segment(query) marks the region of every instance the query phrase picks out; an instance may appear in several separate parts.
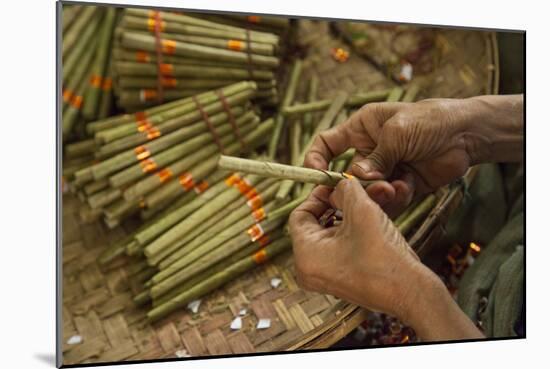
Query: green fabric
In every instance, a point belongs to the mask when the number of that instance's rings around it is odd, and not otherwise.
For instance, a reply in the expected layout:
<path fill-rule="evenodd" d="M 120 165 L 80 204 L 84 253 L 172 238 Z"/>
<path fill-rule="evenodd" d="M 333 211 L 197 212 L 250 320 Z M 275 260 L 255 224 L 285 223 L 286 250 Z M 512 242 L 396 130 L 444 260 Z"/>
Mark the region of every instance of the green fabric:
<path fill-rule="evenodd" d="M 477 176 L 471 184 L 461 205 L 450 218 L 446 228 L 447 234 L 443 242 L 449 247 L 454 243 L 467 246 L 472 240 L 481 245 L 482 251 L 472 266 L 467 269 L 459 285 L 458 302 L 463 311 L 476 323 L 480 318 L 487 337 L 499 337 L 515 335 L 513 328 L 520 314 L 524 297 L 523 287 L 524 283 L 524 226 L 524 172 L 522 164 L 485 164 L 480 166 Z M 482 303 L 486 303 L 485 309 L 478 317 L 478 312 Z"/>
<path fill-rule="evenodd" d="M 506 225 L 482 251 L 474 263 L 465 273 L 459 285 L 458 302 L 465 313 L 473 320 L 477 320 L 477 313 L 480 301 L 482 297 L 488 297 L 491 289 L 496 281 L 500 266 L 515 252 L 517 246 L 523 244 L 523 213 L 521 212 L 508 222 Z"/>
<path fill-rule="evenodd" d="M 469 187 L 461 205 L 453 214 L 450 218 L 446 226 L 446 237 L 442 242 L 449 245 L 456 243 L 462 245 L 467 245 L 472 241 L 482 245 L 487 245 L 504 225 L 506 221 L 507 213 L 506 191 L 503 183 L 501 170 L 498 164 L 485 164 L 480 166 L 479 170 L 474 180 Z"/>
<path fill-rule="evenodd" d="M 489 295 L 487 309 L 480 315 L 485 333 L 489 337 L 506 337 L 515 336 L 514 325 L 521 312 L 524 293 L 524 246 L 517 246 L 515 251 L 512 254 L 500 267 L 494 284 Z"/>

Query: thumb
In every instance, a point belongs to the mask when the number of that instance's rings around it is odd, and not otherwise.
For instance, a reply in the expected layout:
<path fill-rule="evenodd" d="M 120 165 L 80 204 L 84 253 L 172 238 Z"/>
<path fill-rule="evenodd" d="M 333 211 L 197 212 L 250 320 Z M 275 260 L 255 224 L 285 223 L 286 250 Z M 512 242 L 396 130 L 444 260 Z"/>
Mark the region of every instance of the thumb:
<path fill-rule="evenodd" d="M 361 179 L 367 180 L 378 179 L 386 179 L 390 177 L 397 163 L 398 159 L 397 157 L 389 147 L 382 140 L 369 155 L 367 155 L 365 159 L 355 162 L 352 166 L 352 174 Z"/>

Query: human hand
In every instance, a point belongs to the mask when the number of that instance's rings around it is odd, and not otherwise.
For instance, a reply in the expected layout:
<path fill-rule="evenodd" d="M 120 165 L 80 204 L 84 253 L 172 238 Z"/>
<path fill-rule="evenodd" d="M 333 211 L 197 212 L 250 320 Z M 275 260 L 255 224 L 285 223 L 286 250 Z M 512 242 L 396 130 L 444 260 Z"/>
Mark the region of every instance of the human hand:
<path fill-rule="evenodd" d="M 405 324 L 411 326 L 420 338 L 427 341 L 481 338 L 482 334 L 460 309 L 438 277 L 422 263 L 382 210 L 367 194 L 356 179 L 347 179 L 339 182 L 334 191 L 328 187 L 320 186 L 314 189 L 306 201 L 292 212 L 289 221 L 290 233 L 293 245 L 297 282 L 306 289 L 336 296 L 350 302 L 374 311 L 383 312 L 398 318 Z M 340 209 L 343 213 L 343 222 L 327 229 L 319 225 L 319 218 L 330 207 Z"/>
<path fill-rule="evenodd" d="M 351 168 L 352 174 L 364 180 L 379 179 L 387 180 L 370 186 L 367 193 L 391 216 L 395 216 L 409 204 L 414 196 L 428 193 L 461 177 L 474 162 L 471 153 L 471 148 L 466 129 L 477 109 L 474 104 L 468 100 L 448 99 L 434 99 L 413 103 L 375 103 L 366 105 L 353 115 L 345 122 L 320 134 L 315 140 L 305 158 L 304 166 L 326 170 L 331 159 L 352 147 L 356 149 Z"/>
<path fill-rule="evenodd" d="M 340 181 L 335 190 L 322 186 L 316 188 L 305 202 L 291 214 L 289 223 L 295 258 L 296 273 L 299 283 L 307 289 L 323 293 L 328 293 L 372 310 L 384 312 L 405 320 L 409 315 L 409 307 L 413 305 L 418 286 L 424 284 L 419 281 L 438 279 L 430 270 L 423 265 L 393 224 L 379 206 L 370 198 L 356 179 Z M 340 225 L 328 228 L 320 226 L 318 219 L 330 207 L 340 209 L 343 213 L 343 220 Z"/>

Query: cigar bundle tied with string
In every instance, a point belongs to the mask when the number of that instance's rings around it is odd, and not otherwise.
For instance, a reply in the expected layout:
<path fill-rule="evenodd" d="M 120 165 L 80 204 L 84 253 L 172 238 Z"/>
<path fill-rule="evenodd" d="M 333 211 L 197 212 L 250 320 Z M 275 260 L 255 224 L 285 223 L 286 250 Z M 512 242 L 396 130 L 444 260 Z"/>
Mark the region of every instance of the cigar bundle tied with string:
<path fill-rule="evenodd" d="M 272 125 L 271 120 L 261 121 L 251 102 L 258 88 L 253 81 L 241 81 L 228 86 L 157 106 L 132 114 L 124 114 L 88 123 L 86 129 L 91 138 L 65 146 L 65 153 L 75 155 L 92 155 L 95 159 L 74 170 L 69 177 L 70 188 L 83 200 L 94 214 L 100 214 L 109 227 L 113 227 L 134 214 L 150 217 L 188 193 L 204 191 L 210 184 L 203 181 L 215 171 L 219 154 L 243 155 L 251 152 L 269 136 Z"/>
<path fill-rule="evenodd" d="M 111 113 L 112 93 L 111 65 L 110 60 L 114 29 L 120 14 L 116 8 L 84 5 L 63 5 L 62 22 L 62 60 L 63 66 L 62 85 L 62 130 L 64 141 L 85 137 L 85 122 L 107 117 Z"/>
<path fill-rule="evenodd" d="M 251 30 L 246 22 L 236 25 L 230 25 L 202 18 L 194 14 L 180 14 L 142 9 L 126 9 L 115 31 L 113 67 L 115 92 L 119 105 L 130 111 L 197 94 L 215 88 L 222 87 L 240 80 L 248 80 L 255 81 L 258 88 L 255 97 L 258 102 L 274 104 L 277 98 L 275 73 L 280 63 L 280 37 L 276 34 L 266 31 Z"/>

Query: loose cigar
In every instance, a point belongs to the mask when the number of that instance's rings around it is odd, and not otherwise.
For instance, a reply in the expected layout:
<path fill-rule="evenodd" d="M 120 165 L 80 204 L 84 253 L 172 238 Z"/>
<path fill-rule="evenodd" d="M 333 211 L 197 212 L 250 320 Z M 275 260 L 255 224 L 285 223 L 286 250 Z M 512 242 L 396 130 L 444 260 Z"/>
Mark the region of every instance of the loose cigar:
<path fill-rule="evenodd" d="M 99 179 L 104 178 L 113 173 L 132 164 L 156 154 L 174 145 L 192 137 L 203 133 L 209 129 L 202 120 L 196 123 L 176 130 L 160 137 L 143 146 L 137 146 L 131 149 L 118 154 L 93 166 L 92 171 L 95 179 Z M 215 130 L 221 124 L 227 121 L 228 118 L 227 113 L 223 112 L 212 116 L 211 122 Z M 241 106 L 230 109 L 231 114 L 237 119 L 244 114 L 244 110 Z"/>
<path fill-rule="evenodd" d="M 72 158 L 91 155 L 94 151 L 96 149 L 96 145 L 95 140 L 91 139 L 81 141 L 65 145 L 64 147 L 65 157 L 68 158 Z"/>
<path fill-rule="evenodd" d="M 206 88 L 211 89 L 222 86 L 226 86 L 235 83 L 234 79 L 219 80 L 215 79 L 180 78 L 173 78 L 171 77 L 162 79 L 163 86 L 168 89 L 197 89 Z M 158 78 L 154 77 L 147 77 L 121 76 L 117 82 L 120 89 L 135 89 L 142 88 L 147 89 L 156 88 L 158 85 Z M 256 84 L 259 90 L 272 88 L 275 87 L 275 80 L 269 81 L 256 81 Z"/>
<path fill-rule="evenodd" d="M 159 168 L 169 165 L 175 161 L 184 157 L 193 152 L 214 141 L 213 132 L 205 132 L 190 139 L 188 139 L 156 154 L 154 156 L 150 155 L 135 164 L 111 176 L 109 180 L 112 187 L 120 187 L 145 176 Z M 227 120 L 227 114 L 220 114 L 211 117 L 211 122 L 217 122 L 216 132 L 220 137 L 229 136 L 228 141 L 234 138 L 233 126 Z M 252 111 L 236 119 L 236 125 L 239 129 L 253 120 L 255 116 Z"/>
<path fill-rule="evenodd" d="M 281 104 L 281 108 L 288 106 L 294 101 L 295 94 L 300 77 L 302 68 L 302 61 L 298 58 L 294 63 L 292 69 L 290 77 L 287 88 L 285 92 L 284 98 Z M 278 114 L 275 121 L 275 127 L 272 134 L 268 147 L 268 157 L 272 159 L 275 158 L 276 152 L 281 134 L 283 129 L 284 124 L 284 120 L 282 114 Z"/>
<path fill-rule="evenodd" d="M 276 57 L 253 54 L 248 58 L 248 54 L 236 51 L 224 50 L 206 46 L 192 44 L 188 44 L 178 41 L 166 39 L 162 39 L 161 42 L 163 46 L 163 53 L 192 57 L 200 59 L 205 59 L 225 61 L 233 63 L 237 63 L 245 65 L 249 64 L 263 67 L 274 68 L 278 67 L 280 61 Z M 144 34 L 132 32 L 123 32 L 121 36 L 121 46 L 128 48 L 142 49 L 151 52 L 156 51 L 156 41 L 155 37 Z"/>
<path fill-rule="evenodd" d="M 416 100 L 416 97 L 420 90 L 420 88 L 419 84 L 414 84 L 409 86 L 408 86 L 402 99 L 400 100 L 403 102 L 412 102 Z"/>
<path fill-rule="evenodd" d="M 324 114 L 321 120 L 317 125 L 309 141 L 305 143 L 299 155 L 295 158 L 297 165 L 301 165 L 304 162 L 305 156 L 317 135 L 321 132 L 331 127 L 331 126 L 347 100 L 348 96 L 345 92 L 338 92 L 331 104 Z M 288 181 L 283 181 L 276 197 L 280 202 L 287 197 L 293 185 Z"/>
<path fill-rule="evenodd" d="M 255 202 L 259 199 L 266 205 L 255 210 L 251 210 L 251 200 L 247 202 L 245 197 L 241 197 L 231 204 L 232 206 L 230 213 L 226 214 L 224 209 L 218 214 L 224 214 L 224 218 L 211 225 L 208 226 L 208 232 L 193 232 L 182 239 L 177 241 L 172 249 L 172 253 L 157 263 L 155 260 L 150 260 L 161 269 L 164 270 L 170 267 L 170 265 L 179 260 L 193 250 L 209 241 L 213 234 L 221 236 L 221 232 L 228 229 L 234 231 L 233 235 L 253 225 L 249 222 L 256 222 L 261 221 L 274 205 L 271 200 L 273 199 L 277 186 L 273 181 L 262 181 L 257 187 L 258 197 Z M 162 275 L 152 280 L 156 283 L 165 277 Z M 237 222 L 244 220 L 244 228 L 237 225 Z M 165 271 L 166 275 L 172 274 Z M 216 236 L 215 239 L 222 239 Z"/>
<path fill-rule="evenodd" d="M 310 112 L 308 112 L 303 115 L 303 133 L 304 131 L 302 142 L 302 147 L 307 142 L 312 133 L 313 129 L 313 114 Z M 314 102 L 317 98 L 318 91 L 319 85 L 319 81 L 318 76 L 314 74 L 309 80 L 308 91 L 308 95 L 307 102 Z"/>
<path fill-rule="evenodd" d="M 298 166 L 303 163 L 299 162 L 300 158 L 301 147 L 300 147 L 302 136 L 302 123 L 300 120 L 296 120 L 290 124 L 289 136 L 290 156 L 290 164 L 294 166 Z M 277 195 L 276 197 L 278 201 L 281 201 L 287 197 L 292 188 L 295 188 L 299 193 L 299 184 L 292 181 L 282 181 Z"/>
<path fill-rule="evenodd" d="M 259 248 L 269 242 L 273 232 L 283 224 L 284 219 L 278 219 L 273 221 L 263 221 L 254 225 L 248 230 L 238 232 L 237 236 L 228 239 L 222 244 L 214 242 L 209 243 L 194 250 L 184 258 L 169 266 L 174 273 L 150 287 L 150 295 L 154 298 L 159 297 L 178 285 L 185 282 L 194 276 L 204 271 L 241 250 L 252 243 L 256 243 Z M 260 229 L 262 239 L 251 235 L 250 230 L 254 230 Z"/>
<path fill-rule="evenodd" d="M 244 136 L 243 140 L 245 144 L 244 149 L 239 142 L 234 142 L 225 148 L 225 154 L 234 155 L 240 152 L 250 151 L 254 149 L 265 141 L 273 127 L 273 119 L 268 119 L 262 123 L 248 135 Z M 145 202 L 148 207 L 152 207 L 161 202 L 165 201 L 181 192 L 182 185 L 177 181 L 172 181 L 167 183 L 156 191 L 150 194 L 145 198 Z M 216 155 L 193 167 L 191 171 L 194 177 L 204 175 L 204 173 L 208 173 L 216 168 L 218 159 L 218 156 Z"/>
<path fill-rule="evenodd" d="M 283 108 L 281 113 L 286 116 L 290 116 L 326 110 L 330 105 L 332 101 L 331 99 L 327 99 L 301 104 L 297 104 Z M 388 90 L 375 91 L 367 93 L 358 94 L 350 96 L 344 105 L 349 108 L 358 107 L 371 102 L 385 101 L 393 90 L 387 89 Z M 397 93 L 396 89 L 395 93 Z"/>
<path fill-rule="evenodd" d="M 103 119 L 107 118 L 110 114 L 112 109 L 113 96 L 112 81 L 112 60 L 113 59 L 109 58 L 106 74 L 102 84 L 102 92 L 101 97 L 99 102 L 98 115 L 98 119 Z M 87 124 L 86 130 L 88 126 Z"/>
<path fill-rule="evenodd" d="M 251 256 L 244 258 L 230 267 L 197 284 L 192 288 L 175 297 L 171 300 L 162 305 L 156 307 L 147 313 L 147 316 L 150 321 L 155 321 L 165 316 L 191 301 L 206 294 L 243 273 L 251 269 L 258 264 L 275 256 L 290 247 L 290 239 L 284 237 L 272 243 Z"/>
<path fill-rule="evenodd" d="M 243 172 L 270 178 L 287 179 L 303 183 L 309 183 L 334 187 L 339 181 L 350 177 L 346 174 L 310 168 L 298 167 L 271 162 L 254 160 L 221 155 L 218 162 L 218 167 L 225 170 Z M 360 184 L 364 187 L 378 181 L 369 181 L 359 180 Z"/>
<path fill-rule="evenodd" d="M 108 180 L 105 179 L 92 182 L 88 184 L 83 187 L 84 193 L 88 196 L 90 196 L 98 192 L 107 188 L 108 188 L 109 184 Z"/>
<path fill-rule="evenodd" d="M 386 102 L 395 102 L 399 101 L 404 92 L 403 88 L 399 87 L 396 87 L 392 89 L 386 99 Z"/>
<path fill-rule="evenodd" d="M 91 22 L 96 17 L 101 14 L 101 9 L 94 6 L 85 6 L 81 13 L 79 14 L 72 27 L 63 35 L 62 46 L 62 55 L 64 59 L 77 43 L 82 35 L 82 33 Z"/>
<path fill-rule="evenodd" d="M 120 189 L 115 189 L 108 187 L 103 190 L 88 197 L 87 201 L 91 208 L 94 209 L 102 208 L 111 203 L 117 200 L 122 197 L 122 193 Z"/>
<path fill-rule="evenodd" d="M 86 53 L 86 50 L 89 46 L 93 39 L 100 22 L 100 16 L 94 16 L 91 21 L 87 25 L 82 33 L 78 35 L 79 39 L 78 41 L 67 56 L 63 58 L 63 62 L 62 71 L 63 75 L 62 79 L 63 83 L 65 85 L 76 67 L 81 61 L 81 57 Z M 66 41 L 63 41 L 64 46 Z"/>
<path fill-rule="evenodd" d="M 115 21 L 116 9 L 109 6 L 105 11 L 105 15 L 101 25 L 95 58 L 94 62 L 91 69 L 90 85 L 86 91 L 82 112 L 83 117 L 87 120 L 92 120 L 97 118 L 98 107 L 101 96 L 103 80 L 104 79 L 109 57 L 110 44 Z"/>
<path fill-rule="evenodd" d="M 151 176 L 139 181 L 128 188 L 124 192 L 125 199 L 134 199 L 147 194 L 157 188 L 163 186 L 166 181 L 172 178 L 177 179 L 179 185 L 184 187 L 188 185 L 184 171 L 192 169 L 194 165 L 200 164 L 202 160 L 206 160 L 219 153 L 220 149 L 217 144 L 212 143 L 204 146 L 192 154 L 174 162 L 157 173 L 157 176 Z M 192 150 L 202 146 L 204 141 L 212 142 L 212 138 L 211 134 L 204 134 L 191 141 L 186 142 L 185 152 L 189 148 Z M 255 117 L 255 119 L 244 122 L 240 130 L 242 134 L 248 134 L 256 129 L 259 118 Z M 230 131 L 225 135 L 220 138 L 220 143 L 224 146 L 235 141 L 234 132 Z M 193 173 L 202 177 L 212 169 L 215 164 L 200 173 Z M 145 199 L 145 203 L 148 207 L 150 203 Z M 151 206 L 157 205 L 153 203 Z M 241 117 L 246 119 L 246 116 Z"/>
<path fill-rule="evenodd" d="M 398 230 L 405 236 L 418 222 L 425 218 L 428 213 L 432 210 L 435 205 L 437 199 L 434 194 L 429 194 L 426 198 L 419 203 L 411 212 L 408 216 L 404 217 L 401 222 L 397 226 Z"/>
<path fill-rule="evenodd" d="M 242 65 L 237 63 L 231 63 L 212 60 L 207 60 L 185 57 L 174 55 L 162 55 L 163 64 L 169 64 L 174 66 L 183 65 L 210 67 L 220 67 L 242 69 Z M 113 57 L 118 62 L 131 62 L 145 64 L 154 64 L 158 69 L 157 61 L 157 57 L 156 53 L 142 50 L 132 50 L 120 48 L 113 48 Z M 250 66 L 250 68 L 255 68 L 257 67 Z M 126 70 L 127 74 L 130 71 Z"/>
<path fill-rule="evenodd" d="M 241 66 L 224 66 L 223 64 L 219 66 L 207 66 L 198 64 L 187 65 L 189 64 L 171 64 L 165 63 L 162 68 L 161 72 L 164 72 L 164 77 L 181 78 L 187 77 L 190 78 L 197 78 L 215 80 L 232 80 L 236 81 L 245 80 L 271 81 L 276 77 L 272 71 L 253 67 L 249 68 Z M 115 61 L 114 66 L 118 76 L 149 77 L 156 77 L 159 71 L 158 66 L 153 63 L 143 63 L 123 61 Z"/>
<path fill-rule="evenodd" d="M 74 69 L 74 70 L 70 76 L 64 83 L 63 88 L 63 109 L 66 109 L 74 96 L 75 90 L 78 86 L 80 82 L 84 79 L 89 77 L 88 73 L 91 67 L 95 51 L 96 50 L 97 40 L 93 39 L 89 44 L 89 48 L 84 51 L 78 65 Z"/>
<path fill-rule="evenodd" d="M 69 6 L 65 4 L 62 8 L 62 32 L 66 34 L 67 31 L 74 22 L 79 16 L 84 7 L 80 5 L 73 5 Z"/>
<path fill-rule="evenodd" d="M 80 116 L 82 107 L 83 100 L 83 96 L 86 89 L 87 83 L 86 78 L 82 78 L 75 89 L 70 101 L 63 111 L 62 114 L 62 134 L 64 140 L 68 138 L 71 134 L 76 123 Z"/>

